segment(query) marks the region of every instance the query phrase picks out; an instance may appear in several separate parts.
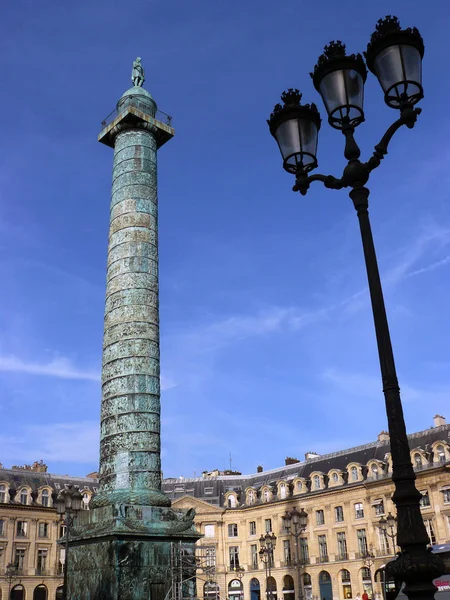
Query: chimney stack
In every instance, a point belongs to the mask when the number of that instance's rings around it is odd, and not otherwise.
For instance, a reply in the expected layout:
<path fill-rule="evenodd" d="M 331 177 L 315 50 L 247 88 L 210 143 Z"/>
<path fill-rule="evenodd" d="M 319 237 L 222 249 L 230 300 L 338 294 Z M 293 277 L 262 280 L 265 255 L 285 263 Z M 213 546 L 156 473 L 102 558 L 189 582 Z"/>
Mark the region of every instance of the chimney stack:
<path fill-rule="evenodd" d="M 446 424 L 446 418 L 441 415 L 437 414 L 434 417 L 434 427 L 438 427 L 442 426 Z"/>
<path fill-rule="evenodd" d="M 260 464 L 258 467 L 257 465 L 257 473 L 261 473 L 263 472 L 263 468 Z"/>
<path fill-rule="evenodd" d="M 286 457 L 285 459 L 285 463 L 286 467 L 288 465 L 295 464 L 300 462 L 299 459 L 291 457 Z"/>
<path fill-rule="evenodd" d="M 385 441 L 389 441 L 389 434 L 388 432 L 383 430 L 383 431 L 380 432 L 377 437 L 378 441 L 382 442 Z"/>

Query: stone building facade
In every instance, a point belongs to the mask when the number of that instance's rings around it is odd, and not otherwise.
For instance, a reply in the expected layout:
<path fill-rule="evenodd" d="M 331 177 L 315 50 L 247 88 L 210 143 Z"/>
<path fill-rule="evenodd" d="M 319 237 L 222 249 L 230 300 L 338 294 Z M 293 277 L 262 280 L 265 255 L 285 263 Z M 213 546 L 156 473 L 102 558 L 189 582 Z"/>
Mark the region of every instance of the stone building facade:
<path fill-rule="evenodd" d="M 379 526 L 380 518 L 395 510 L 391 500 L 393 490 L 388 435 L 382 432 L 374 443 L 321 456 L 309 452 L 303 461 L 288 458 L 284 467 L 250 475 L 210 473 L 198 478 L 164 479 L 163 488 L 175 508 L 196 508 L 196 527 L 204 535 L 199 542 L 199 566 L 196 594 L 205 600 L 260 600 L 266 592 L 266 569 L 259 557 L 259 537 L 267 532 L 275 534 L 277 538 L 271 575 L 272 600 L 296 600 L 300 586 L 304 600 L 347 600 L 368 591 L 370 597 L 376 597 L 380 590 L 373 580 L 374 571 L 393 557 L 395 550 L 391 539 L 383 534 Z M 83 496 L 83 507 L 88 510 L 90 500 L 97 491 L 96 474 L 81 478 L 48 474 L 42 462 L 28 467 L 0 468 L 0 600 L 6 600 L 11 588 L 13 600 L 52 600 L 60 598 L 62 593 L 64 550 L 56 543 L 63 533 L 55 507 L 56 495 L 68 485 L 77 485 Z M 447 543 L 450 539 L 450 427 L 442 417 L 436 416 L 434 427 L 409 436 L 412 461 L 416 471 L 418 488 L 423 494 L 422 507 L 423 515 L 432 543 Z M 295 539 L 285 527 L 284 515 L 294 507 L 305 510 L 308 516 L 306 530 L 298 538 L 300 561 L 297 560 Z M 19 567 L 18 577 L 10 582 L 5 576 L 6 566 L 11 563 Z M 373 554 L 372 565 L 366 553 Z"/>
<path fill-rule="evenodd" d="M 196 525 L 204 536 L 200 541 L 205 564 L 215 559 L 214 582 L 208 569 L 199 569 L 197 594 L 208 600 L 218 597 L 233 600 L 257 600 L 264 597 L 267 588 L 272 590 L 272 600 L 294 600 L 302 596 L 305 600 L 348 600 L 367 591 L 370 598 L 380 597 L 381 589 L 373 580 L 374 571 L 394 557 L 396 549 L 391 538 L 384 534 L 379 525 L 380 519 L 396 511 L 391 499 L 394 489 L 391 479 L 391 463 L 388 434 L 382 432 L 376 442 L 322 456 L 309 452 L 303 462 L 297 462 L 287 459 L 284 467 L 250 475 L 222 475 L 205 473 L 202 478 L 165 480 L 165 490 L 177 506 L 196 508 Z M 411 459 L 416 471 L 418 488 L 422 494 L 422 513 L 432 544 L 448 543 L 450 539 L 450 428 L 443 417 L 435 416 L 435 427 L 409 435 Z M 259 537 L 270 531 L 277 536 L 270 585 L 266 587 L 266 570 L 259 557 Z M 295 539 L 285 527 L 284 515 L 294 507 L 305 510 L 308 516 L 306 530 L 298 538 L 299 562 Z"/>

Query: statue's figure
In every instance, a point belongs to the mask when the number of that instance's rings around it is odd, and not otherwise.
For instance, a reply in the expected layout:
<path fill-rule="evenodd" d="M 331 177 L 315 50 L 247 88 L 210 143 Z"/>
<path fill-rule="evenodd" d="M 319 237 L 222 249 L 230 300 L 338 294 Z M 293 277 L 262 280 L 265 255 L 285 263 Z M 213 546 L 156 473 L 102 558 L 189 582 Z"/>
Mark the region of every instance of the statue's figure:
<path fill-rule="evenodd" d="M 133 63 L 132 76 L 133 85 L 141 88 L 145 80 L 145 74 L 144 69 L 141 63 L 141 58 L 137 57 Z"/>

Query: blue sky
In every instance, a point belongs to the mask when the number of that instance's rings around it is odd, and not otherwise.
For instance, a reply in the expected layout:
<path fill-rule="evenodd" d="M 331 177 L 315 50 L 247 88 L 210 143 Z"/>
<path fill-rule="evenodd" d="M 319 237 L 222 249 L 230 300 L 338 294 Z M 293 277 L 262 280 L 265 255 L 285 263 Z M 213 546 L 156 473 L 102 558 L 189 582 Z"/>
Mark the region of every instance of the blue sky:
<path fill-rule="evenodd" d="M 415 129 L 398 132 L 386 159 L 370 180 L 372 222 L 409 432 L 430 427 L 434 413 L 448 414 L 450 391 L 449 323 L 450 215 L 448 196 L 450 154 L 448 109 L 441 101 L 449 97 L 448 61 L 450 5 L 443 0 L 432 3 L 386 0 L 375 2 L 293 2 L 198 0 L 61 2 L 20 0 L 3 6 L 0 34 L 2 133 L 0 137 L 0 460 L 6 466 L 44 458 L 52 472 L 82 475 L 97 468 L 100 397 L 100 371 L 112 150 L 95 142 L 102 121 L 129 85 L 132 60 L 141 55 L 146 72 L 146 85 L 161 109 L 172 115 L 177 136 L 159 152 L 159 170 L 164 476 L 197 475 L 204 469 L 227 468 L 231 452 L 234 468 L 247 472 L 282 465 L 286 456 L 303 457 L 305 451 L 327 452 L 374 440 L 386 421 L 357 217 L 345 190 L 334 192 L 315 184 L 305 198 L 291 192 L 292 178 L 282 170 L 279 154 L 265 121 L 284 88 L 297 87 L 326 114 L 308 76 L 324 46 L 332 39 L 342 39 L 350 52 L 363 51 L 378 18 L 395 13 L 404 26 L 417 25 L 425 40 L 423 112 Z M 370 75 L 366 85 L 366 121 L 356 132 L 365 158 L 397 113 L 385 106 L 377 81 Z M 342 136 L 323 122 L 319 138 L 319 171 L 339 175 L 344 164 Z"/>

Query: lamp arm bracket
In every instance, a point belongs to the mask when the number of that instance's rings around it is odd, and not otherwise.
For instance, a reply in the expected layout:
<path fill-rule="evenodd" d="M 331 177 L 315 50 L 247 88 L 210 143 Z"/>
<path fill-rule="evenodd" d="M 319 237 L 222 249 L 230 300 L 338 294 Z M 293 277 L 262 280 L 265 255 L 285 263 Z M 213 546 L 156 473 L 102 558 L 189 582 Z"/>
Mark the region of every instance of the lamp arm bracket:
<path fill-rule="evenodd" d="M 298 190 L 302 195 L 306 195 L 309 188 L 311 182 L 317 181 L 321 181 L 326 188 L 339 190 L 348 185 L 343 178 L 339 179 L 333 176 L 329 175 L 316 174 L 309 176 L 303 171 L 298 171 L 296 178 L 296 182 L 293 187 L 293 191 L 297 192 Z"/>
<path fill-rule="evenodd" d="M 411 130 L 414 126 L 421 111 L 420 107 L 415 109 L 410 105 L 406 105 L 401 110 L 400 118 L 395 121 L 386 131 L 380 141 L 376 146 L 372 156 L 365 164 L 366 169 L 370 172 L 379 166 L 383 158 L 388 152 L 388 146 L 395 133 L 405 124 Z"/>

